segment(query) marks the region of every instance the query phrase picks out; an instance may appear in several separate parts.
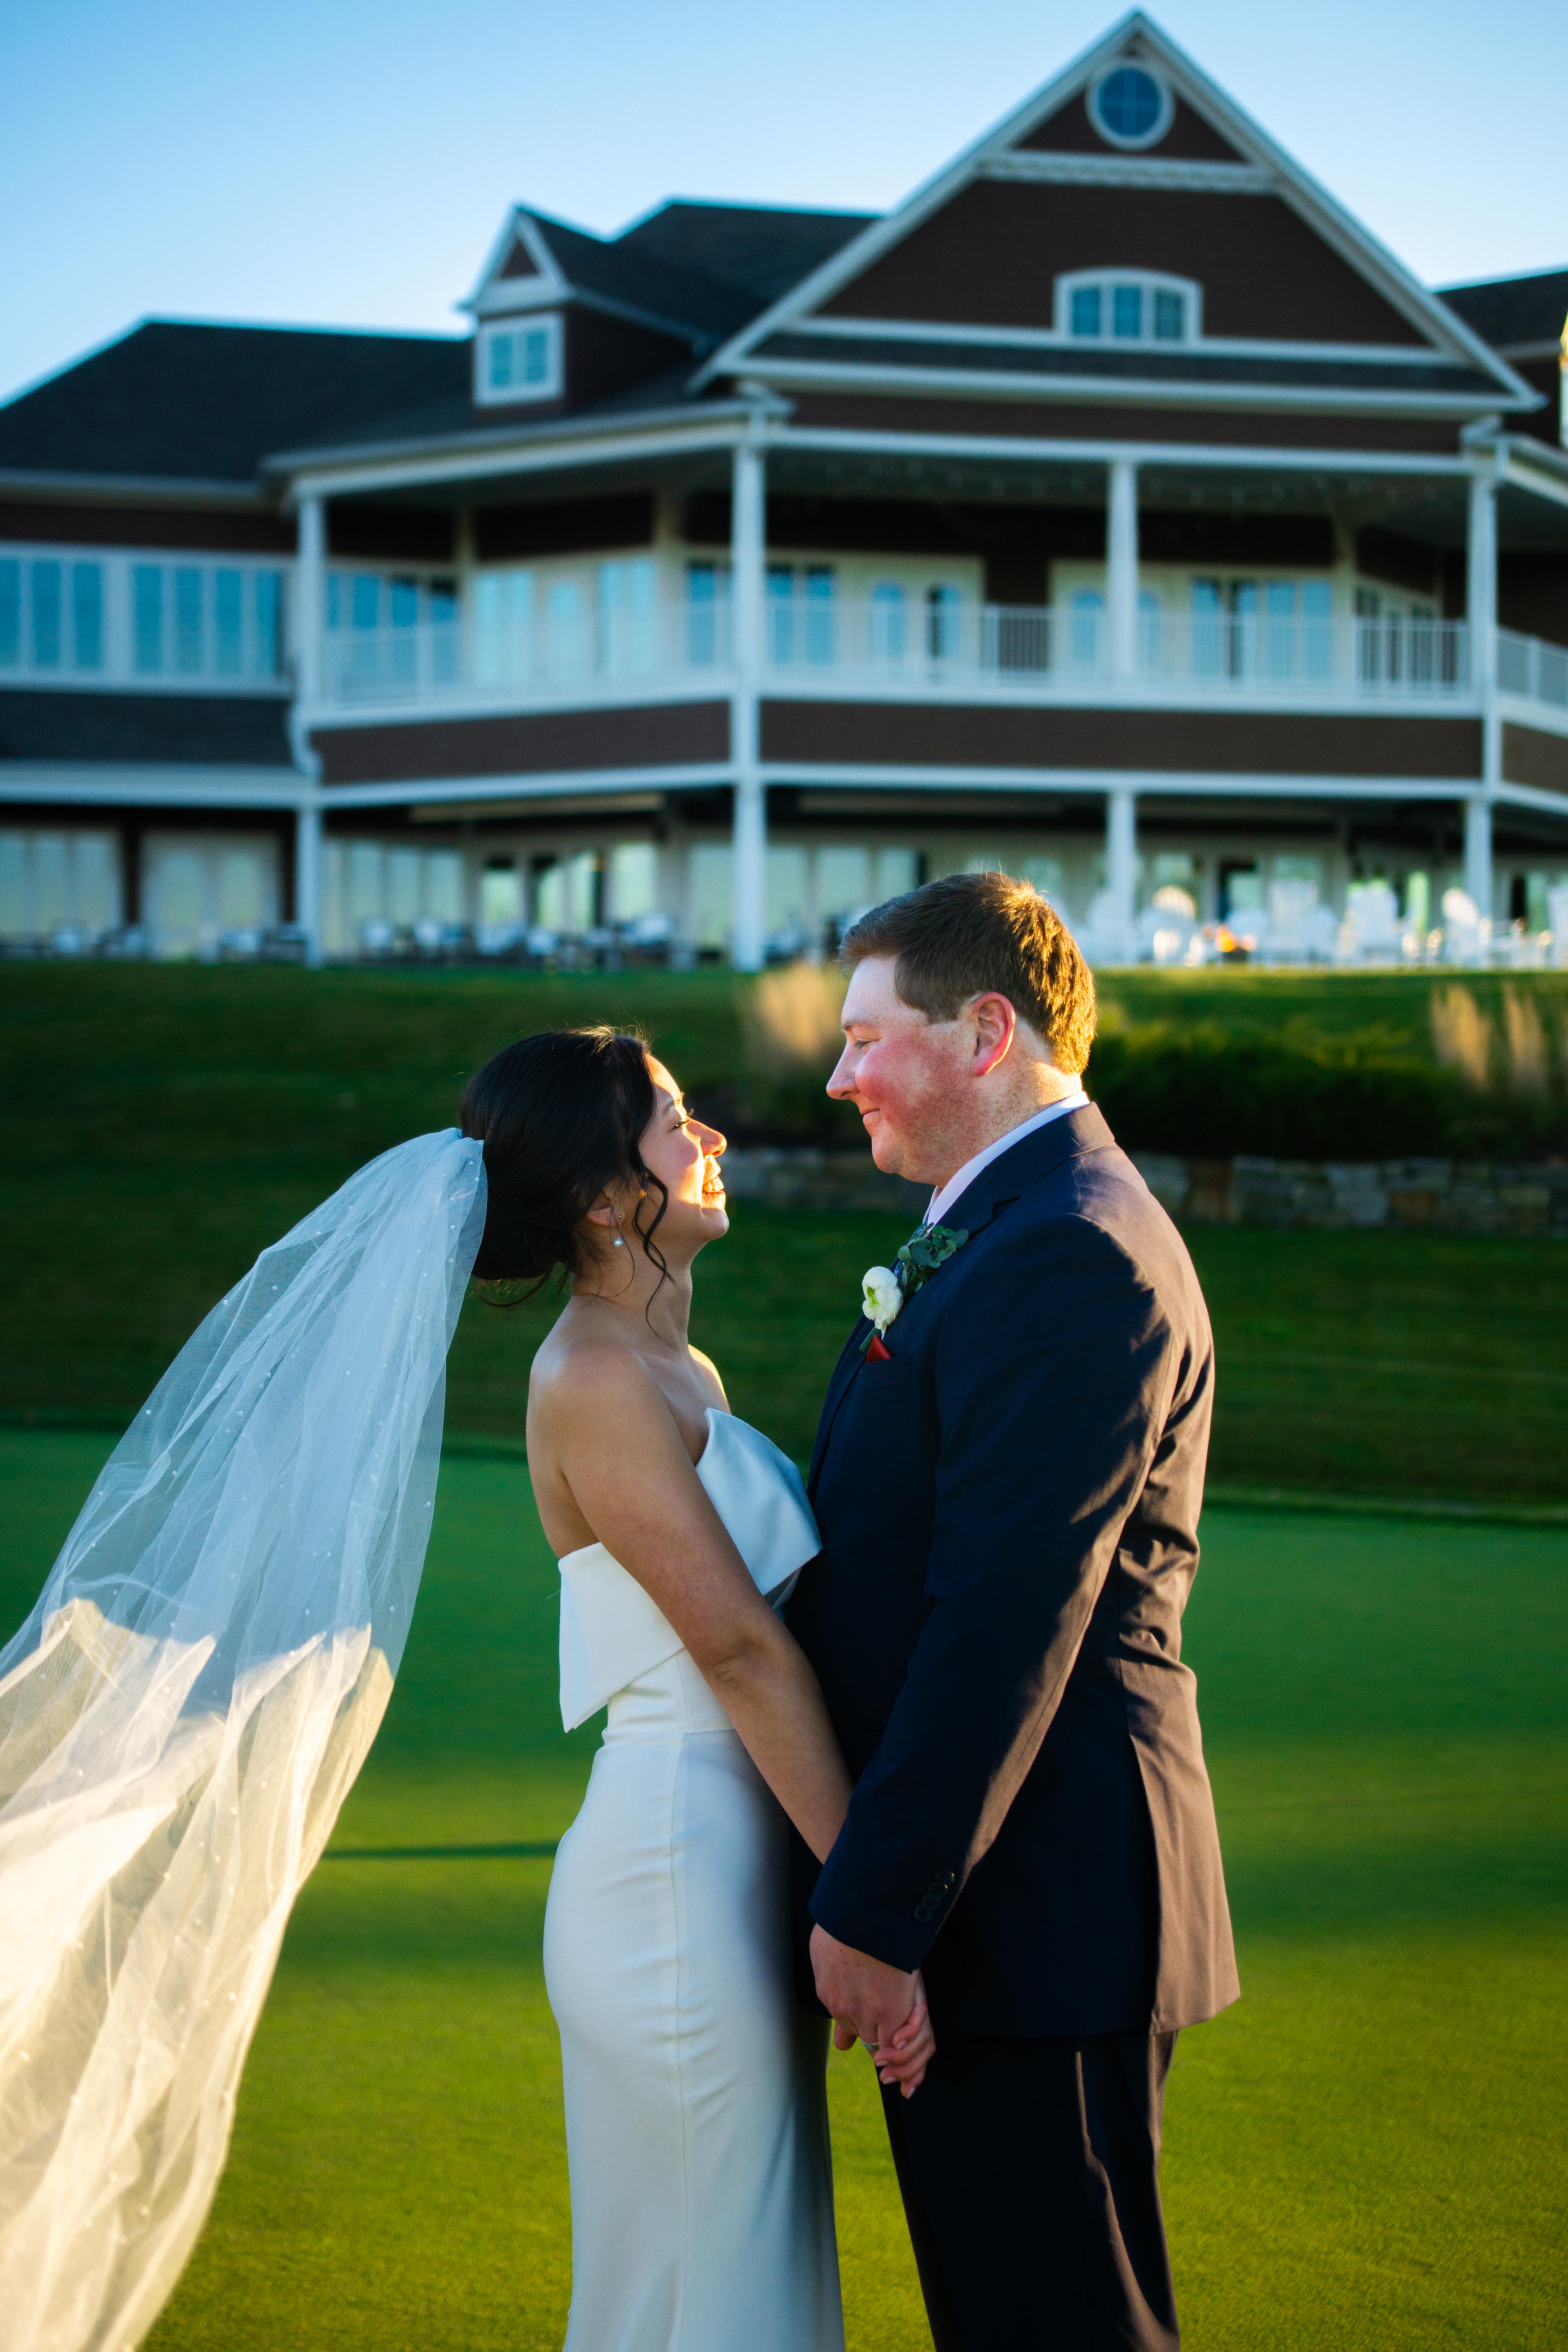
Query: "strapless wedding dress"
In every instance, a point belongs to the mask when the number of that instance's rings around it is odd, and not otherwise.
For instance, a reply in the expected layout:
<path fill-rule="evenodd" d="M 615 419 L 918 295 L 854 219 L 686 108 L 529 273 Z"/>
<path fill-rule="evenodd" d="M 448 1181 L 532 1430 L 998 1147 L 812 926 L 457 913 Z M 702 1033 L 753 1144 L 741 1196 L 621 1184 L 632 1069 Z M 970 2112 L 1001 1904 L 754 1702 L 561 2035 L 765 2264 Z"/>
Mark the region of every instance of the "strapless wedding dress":
<path fill-rule="evenodd" d="M 608 1703 L 609 1719 L 581 1811 L 560 1846 L 550 1890 L 543 1944 L 547 1989 L 561 2036 L 573 2221 L 574 2283 L 565 2352 L 842 2352 L 843 2336 L 826 2106 L 824 2026 L 795 2003 L 788 1941 L 786 1820 L 668 1621 L 601 1544 L 562 1559 L 561 1699 L 567 1729 Z M 820 1542 L 795 1466 L 756 1429 L 712 1409 L 698 1475 L 762 1592 L 779 1608 Z"/>

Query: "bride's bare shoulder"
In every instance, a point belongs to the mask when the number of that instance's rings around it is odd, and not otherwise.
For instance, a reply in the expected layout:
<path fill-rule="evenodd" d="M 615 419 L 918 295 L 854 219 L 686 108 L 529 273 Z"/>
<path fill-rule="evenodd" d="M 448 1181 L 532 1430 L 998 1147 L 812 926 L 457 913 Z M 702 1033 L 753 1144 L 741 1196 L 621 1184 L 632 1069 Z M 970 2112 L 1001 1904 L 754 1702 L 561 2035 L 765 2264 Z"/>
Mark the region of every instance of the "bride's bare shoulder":
<path fill-rule="evenodd" d="M 658 1383 L 638 1352 L 615 1334 L 571 1325 L 564 1317 L 536 1352 L 530 1375 L 529 1396 L 531 1413 L 580 1415 L 584 1410 L 614 1411 L 620 1416 L 661 1403 Z"/>

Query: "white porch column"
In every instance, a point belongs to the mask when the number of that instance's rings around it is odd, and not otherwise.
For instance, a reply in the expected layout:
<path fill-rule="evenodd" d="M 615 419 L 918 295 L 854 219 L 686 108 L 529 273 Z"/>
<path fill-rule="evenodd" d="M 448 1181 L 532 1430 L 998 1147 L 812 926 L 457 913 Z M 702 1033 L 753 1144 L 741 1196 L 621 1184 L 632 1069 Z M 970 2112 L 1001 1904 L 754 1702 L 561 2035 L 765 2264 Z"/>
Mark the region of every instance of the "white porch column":
<path fill-rule="evenodd" d="M 1482 918 L 1490 918 L 1492 910 L 1492 826 L 1490 800 L 1483 793 L 1476 793 L 1464 803 L 1464 857 L 1465 888 Z"/>
<path fill-rule="evenodd" d="M 305 935 L 307 964 L 317 967 L 322 961 L 321 921 L 321 878 L 322 822 L 319 803 L 313 798 L 296 811 L 294 905 L 296 925 Z"/>
<path fill-rule="evenodd" d="M 732 963 L 741 971 L 760 971 L 764 955 L 766 837 L 765 794 L 760 771 L 759 712 L 765 579 L 765 459 L 757 440 L 749 438 L 735 448 L 732 471 L 731 607 L 735 684 L 731 717 L 731 756 L 734 768 Z"/>
<path fill-rule="evenodd" d="M 1115 677 L 1131 677 L 1136 670 L 1138 590 L 1138 536 L 1137 466 L 1128 458 L 1114 458 L 1108 467 L 1106 591 L 1109 667 Z"/>
<path fill-rule="evenodd" d="M 310 493 L 297 502 L 297 552 L 290 586 L 288 628 L 293 685 L 289 730 L 296 766 L 313 778 L 320 774 L 320 761 L 310 747 L 309 725 L 322 697 L 323 673 L 325 523 L 323 499 Z"/>
<path fill-rule="evenodd" d="M 321 814 L 315 790 L 321 764 L 310 741 L 310 723 L 322 698 L 323 672 L 325 525 L 323 499 L 313 493 L 300 497 L 297 506 L 297 550 L 289 609 L 289 637 L 293 677 L 293 697 L 289 712 L 289 738 L 295 765 L 308 781 L 309 798 L 297 810 L 295 846 L 295 920 L 305 936 L 307 962 L 314 966 L 321 961 Z"/>
<path fill-rule="evenodd" d="M 1465 887 L 1483 919 L 1492 913 L 1491 798 L 1501 780 L 1501 722 L 1498 701 L 1497 621 L 1497 476 L 1489 457 L 1470 478 L 1468 527 L 1467 619 L 1471 680 L 1480 700 L 1482 744 L 1480 793 L 1465 803 Z"/>
<path fill-rule="evenodd" d="M 1107 794 L 1106 883 L 1113 922 L 1127 933 L 1126 952 L 1131 953 L 1131 935 L 1136 908 L 1136 817 L 1135 796 L 1131 790 L 1118 788 Z"/>

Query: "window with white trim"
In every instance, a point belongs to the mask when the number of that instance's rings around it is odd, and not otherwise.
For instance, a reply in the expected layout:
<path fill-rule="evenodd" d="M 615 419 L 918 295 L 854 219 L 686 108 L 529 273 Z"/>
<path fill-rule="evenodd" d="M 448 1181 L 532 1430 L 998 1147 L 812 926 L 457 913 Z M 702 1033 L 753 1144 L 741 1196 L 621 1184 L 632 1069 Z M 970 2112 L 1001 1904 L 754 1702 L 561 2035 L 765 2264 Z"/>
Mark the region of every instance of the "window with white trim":
<path fill-rule="evenodd" d="M 514 319 L 481 327 L 476 335 L 474 392 L 476 404 L 485 405 L 512 405 L 559 398 L 563 385 L 563 321 L 559 312 Z"/>
<path fill-rule="evenodd" d="M 1201 288 L 1195 283 L 1156 273 L 1117 270 L 1099 270 L 1064 274 L 1056 283 L 1056 331 L 1074 341 L 1118 344 L 1136 343 L 1173 345 L 1196 341 L 1201 328 Z"/>
<path fill-rule="evenodd" d="M 8 548 L 0 553 L 0 676 L 15 681 L 73 686 L 235 687 L 278 681 L 281 668 L 283 574 L 276 566 L 247 561 L 195 561 L 158 554 L 89 554 L 55 548 Z"/>
<path fill-rule="evenodd" d="M 1168 131 L 1174 114 L 1174 100 L 1165 80 L 1142 65 L 1122 62 L 1109 68 L 1092 82 L 1087 97 L 1088 111 L 1096 130 L 1112 145 L 1130 152 L 1153 147 Z"/>

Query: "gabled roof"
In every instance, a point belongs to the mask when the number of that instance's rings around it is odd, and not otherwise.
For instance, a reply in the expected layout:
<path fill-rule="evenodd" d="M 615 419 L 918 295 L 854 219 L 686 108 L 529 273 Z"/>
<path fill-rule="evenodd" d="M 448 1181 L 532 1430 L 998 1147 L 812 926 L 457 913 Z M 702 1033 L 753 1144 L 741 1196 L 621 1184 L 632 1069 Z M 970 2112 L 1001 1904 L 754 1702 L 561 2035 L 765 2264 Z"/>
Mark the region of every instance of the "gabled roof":
<path fill-rule="evenodd" d="M 701 353 L 712 349 L 867 225 L 872 215 L 674 201 L 610 239 L 520 205 L 510 212 L 466 307 L 483 316 L 576 300 L 679 334 Z"/>
<path fill-rule="evenodd" d="M 748 319 L 780 297 L 877 219 L 877 215 L 672 199 L 622 232 L 614 243 L 619 251 L 698 271 L 746 297 Z"/>
<path fill-rule="evenodd" d="M 654 252 L 633 250 L 530 207 L 514 206 L 466 307 L 481 316 L 575 300 L 677 335 L 700 352 L 710 350 L 755 310 L 756 301 L 693 268 Z"/>
<path fill-rule="evenodd" d="M 1439 288 L 1442 301 L 1494 349 L 1515 357 L 1539 351 L 1543 355 L 1561 345 L 1568 316 L 1568 268 L 1517 277 Z"/>
<path fill-rule="evenodd" d="M 0 471 L 253 488 L 266 455 L 280 446 L 346 440 L 395 412 L 468 403 L 469 346 L 467 339 L 211 324 L 153 319 L 0 407 Z"/>
<path fill-rule="evenodd" d="M 747 373 L 784 383 L 802 380 L 768 362 L 781 359 L 771 340 L 790 332 L 825 334 L 824 363 L 832 365 L 820 311 L 911 235 L 983 181 L 1082 182 L 1102 187 L 1266 193 L 1279 199 L 1396 315 L 1389 340 L 1426 347 L 1416 353 L 1466 372 L 1467 389 L 1446 396 L 1500 407 L 1533 408 L 1538 398 L 1454 310 L 1448 309 L 1270 139 L 1142 11 L 1133 10 L 1107 35 L 887 215 L 865 227 L 709 359 L 698 381 Z M 1207 134 L 1177 142 L 1180 154 L 1121 154 L 1100 152 L 1051 153 L 1038 132 L 1079 102 L 1097 78 L 1118 61 L 1144 61 L 1170 84 L 1184 128 Z M 840 301 L 833 325 L 840 334 L 852 331 L 853 313 Z M 1041 350 L 1031 365 L 1043 382 L 1051 374 L 1048 353 Z M 890 333 L 884 365 L 890 378 L 898 372 L 898 353 Z M 1064 152 L 1087 143 L 1068 131 L 1059 140 Z M 1121 266 L 1136 267 L 1138 255 L 1128 252 Z"/>

